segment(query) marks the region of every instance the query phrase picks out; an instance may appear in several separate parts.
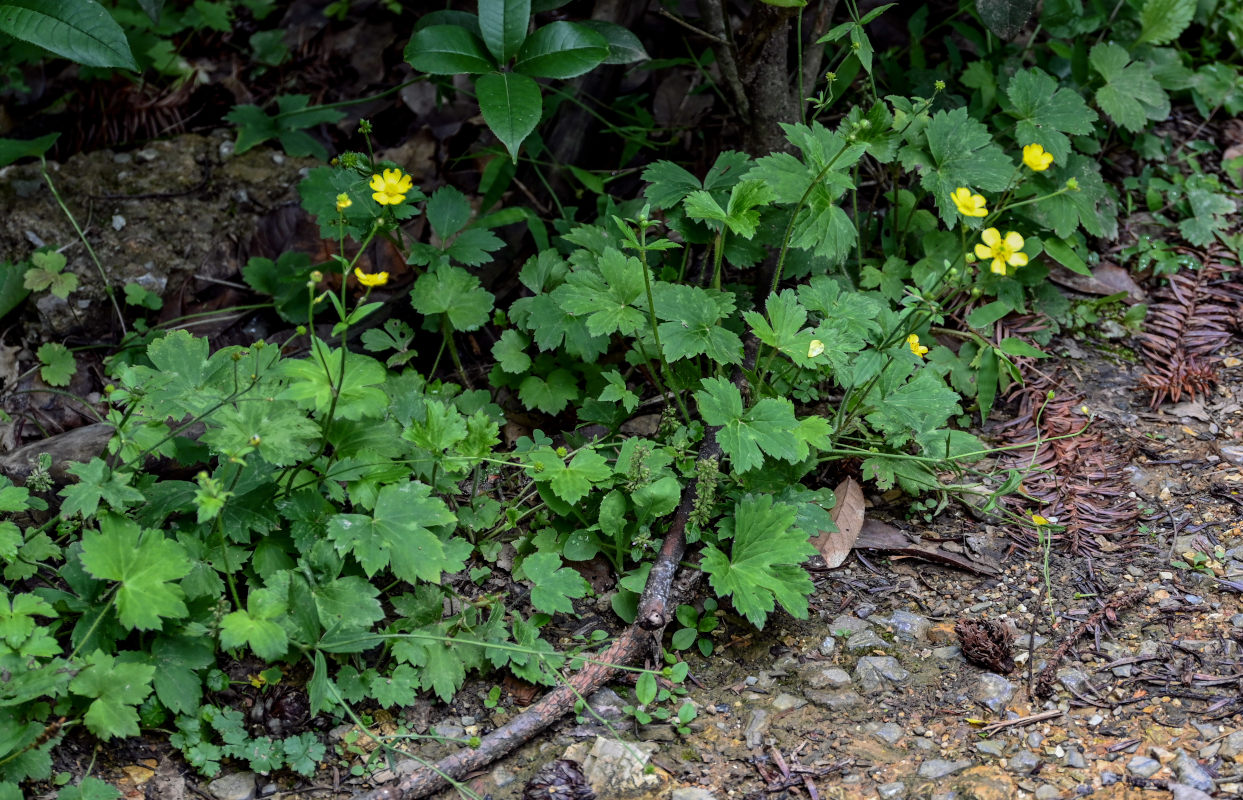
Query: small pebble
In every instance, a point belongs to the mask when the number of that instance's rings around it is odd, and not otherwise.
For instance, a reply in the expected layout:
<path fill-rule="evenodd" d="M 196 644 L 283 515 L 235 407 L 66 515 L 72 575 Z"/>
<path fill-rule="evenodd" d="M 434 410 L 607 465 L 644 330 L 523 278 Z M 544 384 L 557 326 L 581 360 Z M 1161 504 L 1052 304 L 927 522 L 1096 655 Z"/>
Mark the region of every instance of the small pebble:
<path fill-rule="evenodd" d="M 1030 773 L 1040 765 L 1041 761 L 1035 754 L 1028 750 L 1019 750 L 1007 759 L 1007 766 L 1011 771 L 1021 773 Z"/>
<path fill-rule="evenodd" d="M 1071 748 L 1066 755 L 1066 762 L 1067 766 L 1077 769 L 1084 769 L 1088 767 L 1087 762 L 1082 753 L 1077 749 Z"/>
<path fill-rule="evenodd" d="M 1037 789 L 1035 793 L 1036 800 L 1055 800 L 1061 796 L 1061 791 L 1051 784 L 1044 784 Z"/>
<path fill-rule="evenodd" d="M 904 782 L 893 782 L 877 786 L 878 796 L 884 800 L 892 800 L 904 797 L 906 788 Z"/>
<path fill-rule="evenodd" d="M 971 766 L 971 762 L 967 760 L 953 762 L 941 759 L 931 759 L 922 763 L 918 770 L 919 777 L 934 779 L 947 776 Z"/>
<path fill-rule="evenodd" d="M 975 749 L 979 752 L 999 757 L 1003 755 L 1007 749 L 1005 741 L 993 739 L 989 739 L 975 743 Z"/>
<path fill-rule="evenodd" d="M 903 728 L 895 723 L 890 722 L 882 725 L 873 733 L 873 735 L 891 745 L 896 743 L 904 734 Z"/>
<path fill-rule="evenodd" d="M 1128 761 L 1126 766 L 1128 771 L 1140 777 L 1147 778 L 1152 776 L 1161 769 L 1161 765 L 1159 761 L 1148 757 L 1136 755 Z"/>

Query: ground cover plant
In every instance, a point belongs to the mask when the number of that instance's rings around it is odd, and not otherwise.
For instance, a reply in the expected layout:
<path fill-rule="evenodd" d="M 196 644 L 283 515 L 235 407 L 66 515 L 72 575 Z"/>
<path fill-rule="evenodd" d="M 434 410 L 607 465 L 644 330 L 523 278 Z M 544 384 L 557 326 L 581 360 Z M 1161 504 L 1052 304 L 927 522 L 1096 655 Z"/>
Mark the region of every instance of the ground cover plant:
<path fill-rule="evenodd" d="M 1144 207 L 1163 230 L 1224 254 L 1211 279 L 1234 267 L 1237 169 L 1206 169 L 1204 145 L 1172 145 L 1157 129 L 1177 103 L 1206 119 L 1243 110 L 1233 41 L 1243 29 L 1238 4 L 1188 0 L 1054 1 L 947 4 L 944 17 L 892 5 L 755 3 L 746 12 L 763 34 L 739 47 L 720 3 L 705 2 L 701 27 L 712 44 L 657 54 L 623 23 L 590 19 L 590 4 L 479 0 L 415 17 L 380 7 L 408 35 L 399 52 L 413 72 L 366 97 L 320 102 L 283 86 L 261 103 L 235 102 L 217 121 L 236 126 L 235 153 L 264 145 L 314 159 L 295 190 L 325 249 L 249 258 L 238 277 L 285 334 L 221 347 L 175 320 L 155 321 L 163 299 L 137 283 L 114 284 L 46 162 L 41 175 L 90 252 L 118 326 L 91 412 L 112 430 L 105 449 L 54 474 L 49 458 L 20 483 L 0 478 L 0 800 L 54 777 L 53 748 L 77 728 L 104 742 L 160 729 L 202 775 L 215 776 L 228 761 L 311 776 L 331 754 L 307 719 L 364 720 L 358 709 L 397 709 L 428 693 L 448 703 L 470 677 L 504 673 L 558 691 L 569 708 L 603 667 L 637 670 L 631 717 L 691 721 L 695 709 L 675 702 L 690 649 L 710 658 L 720 618 L 761 628 L 777 613 L 805 616 L 812 585 L 804 565 L 835 532 L 836 481 L 848 476 L 880 494 L 898 489 L 914 512 L 934 514 L 960 494 L 1049 547 L 1074 545 L 1096 523 L 1050 513 L 1057 502 L 1020 485 L 1034 460 L 995 458 L 1034 443 L 1031 436 L 1001 448 L 977 435 L 1057 332 L 1111 319 L 1135 327 L 1144 311 L 1070 304 L 1048 278 L 1054 269 L 1088 277 L 1130 209 Z M 39 3 L 0 0 L 0 44 L 10 76 L 59 55 L 112 80 L 193 81 L 177 49 L 245 27 L 253 70 L 276 70 L 291 57 L 271 2 L 65 2 L 52 14 Z M 479 111 L 486 133 L 467 155 L 484 163 L 474 186 L 417 185 L 408 164 L 381 157 L 382 112 L 325 136 L 355 102 L 385 103 L 414 84 Z M 670 67 L 686 68 L 738 115 L 733 127 L 708 137 L 659 127 L 639 96 L 597 110 L 568 80 Z M 638 641 L 596 633 L 559 648 L 547 633 L 557 615 L 575 615 L 596 592 L 576 565 L 605 563 L 615 584 L 608 608 L 634 631 L 670 631 L 644 671 L 621 661 L 640 655 Z M 56 242 L 5 256 L 0 309 L 16 315 L 30 297 L 74 298 L 79 280 Z M 555 122 L 578 112 L 599 122 L 614 163 L 563 160 Z M 35 355 L 46 387 L 68 387 L 83 356 L 72 341 L 45 341 Z M 226 701 L 244 689 L 270 707 L 289 689 L 305 699 L 280 725 L 258 725 Z M 1173 293 L 1202 267 L 1136 244 L 1135 266 L 1170 276 Z M 1062 428 L 1033 433 L 1037 445 L 1081 436 L 1092 412 L 1061 404 Z M 3 162 L 42 156 L 58 143 L 57 133 L 0 142 Z M 1155 378 L 1160 398 L 1204 390 L 1212 376 L 1189 369 Z M 678 567 L 702 574 L 701 597 L 670 594 Z M 86 781 L 59 789 L 61 798 L 115 796 Z M 349 19 L 352 4 L 338 1 L 322 14 Z"/>

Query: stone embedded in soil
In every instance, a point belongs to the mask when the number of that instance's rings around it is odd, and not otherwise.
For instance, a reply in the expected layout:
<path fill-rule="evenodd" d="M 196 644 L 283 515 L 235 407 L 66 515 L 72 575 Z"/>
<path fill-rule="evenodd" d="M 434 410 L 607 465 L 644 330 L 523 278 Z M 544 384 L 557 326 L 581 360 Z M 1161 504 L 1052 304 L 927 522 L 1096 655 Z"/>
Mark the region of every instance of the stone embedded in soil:
<path fill-rule="evenodd" d="M 865 630 L 851 635 L 845 642 L 845 648 L 850 651 L 869 651 L 877 649 L 884 649 L 888 643 L 872 630 Z"/>
<path fill-rule="evenodd" d="M 831 622 L 828 629 L 834 634 L 839 634 L 846 632 L 853 635 L 862 632 L 871 628 L 871 623 L 854 616 L 848 615 L 840 615 Z"/>
<path fill-rule="evenodd" d="M 1231 733 L 1221 741 L 1220 755 L 1227 758 L 1233 758 L 1243 753 L 1243 730 L 1239 730 Z"/>
<path fill-rule="evenodd" d="M 862 690 L 869 693 L 876 691 L 888 684 L 896 684 L 909 678 L 910 673 L 901 667 L 897 659 L 891 656 L 868 656 L 860 658 L 856 666 L 855 679 Z"/>
<path fill-rule="evenodd" d="M 966 769 L 971 766 L 971 761 L 965 760 L 952 762 L 944 759 L 933 759 L 922 762 L 918 770 L 918 776 L 925 778 L 934 779 L 944 777 Z"/>
<path fill-rule="evenodd" d="M 993 766 L 982 765 L 970 768 L 954 778 L 953 789 L 957 795 L 957 800 L 1012 800 L 1019 795 L 1012 779 L 1003 771 Z"/>
<path fill-rule="evenodd" d="M 960 646 L 955 645 L 934 648 L 932 652 L 933 657 L 942 661 L 947 661 L 960 660 L 963 658 Z"/>
<path fill-rule="evenodd" d="M 708 790 L 701 787 L 680 787 L 672 791 L 670 800 L 716 800 L 715 795 Z"/>
<path fill-rule="evenodd" d="M 1126 766 L 1127 770 L 1133 774 L 1143 778 L 1149 778 L 1161 769 L 1161 765 L 1159 761 L 1148 757 L 1138 755 L 1133 757 L 1128 761 Z"/>
<path fill-rule="evenodd" d="M 1064 667 L 1058 670 L 1057 675 L 1058 680 L 1066 689 L 1074 694 L 1080 694 L 1091 693 L 1092 690 L 1087 687 L 1090 682 L 1089 676 L 1081 670 L 1070 667 Z"/>
<path fill-rule="evenodd" d="M 838 642 L 836 637 L 830 635 L 823 639 L 818 648 L 821 655 L 828 657 L 833 655 L 836 651 L 838 646 Z"/>
<path fill-rule="evenodd" d="M 235 773 L 218 778 L 210 782 L 207 787 L 208 792 L 217 800 L 253 800 L 256 796 L 256 778 L 255 773 L 247 771 Z"/>
<path fill-rule="evenodd" d="M 514 783 L 517 778 L 515 774 L 502 766 L 496 766 L 490 773 L 490 777 L 493 783 L 499 788 L 504 788 Z"/>
<path fill-rule="evenodd" d="M 767 729 L 769 714 L 765 709 L 753 709 L 744 730 L 744 737 L 749 748 L 754 750 L 763 744 L 763 733 Z"/>
<path fill-rule="evenodd" d="M 627 704 L 615 691 L 606 687 L 594 692 L 587 700 L 588 706 L 595 715 L 607 721 L 615 721 L 621 719 L 626 715 L 622 708 Z"/>
<path fill-rule="evenodd" d="M 1019 773 L 1029 773 L 1039 767 L 1041 762 L 1039 758 L 1032 752 L 1024 749 L 1016 752 L 1007 759 L 1007 766 L 1011 771 Z"/>
<path fill-rule="evenodd" d="M 1070 748 L 1067 752 L 1065 759 L 1065 763 L 1069 767 L 1077 769 L 1084 769 L 1088 767 L 1087 761 L 1079 750 L 1075 748 Z"/>
<path fill-rule="evenodd" d="M 863 705 L 865 701 L 859 694 L 852 690 L 834 691 L 812 690 L 805 692 L 807 698 L 813 703 L 833 711 L 842 711 L 856 708 Z"/>
<path fill-rule="evenodd" d="M 802 685 L 815 689 L 838 688 L 850 685 L 851 679 L 848 673 L 839 667 L 814 662 L 804 665 L 799 671 L 799 677 Z"/>
<path fill-rule="evenodd" d="M 625 797 L 663 797 L 669 777 L 666 772 L 658 768 L 652 773 L 645 773 L 645 767 L 658 748 L 658 744 L 647 742 L 626 742 L 598 737 L 586 757 L 582 757 L 582 770 L 589 784 L 600 800 Z"/>
<path fill-rule="evenodd" d="M 1002 676 L 994 673 L 983 673 L 979 678 L 973 697 L 976 701 L 995 713 L 1001 713 L 1015 693 L 1015 687 L 1009 680 Z"/>
<path fill-rule="evenodd" d="M 926 641 L 931 623 L 926 617 L 903 610 L 895 610 L 889 617 L 886 623 L 893 628 L 896 637 L 905 641 L 914 642 Z"/>
<path fill-rule="evenodd" d="M 1043 784 L 1034 793 L 1036 800 L 1055 800 L 1061 796 L 1060 790 L 1056 787 L 1050 784 Z"/>
<path fill-rule="evenodd" d="M 1172 782 L 1168 787 L 1171 793 L 1171 800 L 1212 800 L 1212 796 L 1196 788 Z"/>
<path fill-rule="evenodd" d="M 904 783 L 899 781 L 878 785 L 877 790 L 879 797 L 883 800 L 891 800 L 904 797 L 906 788 Z"/>
<path fill-rule="evenodd" d="M 772 703 L 773 708 L 779 712 L 787 711 L 803 707 L 807 704 L 807 700 L 792 694 L 783 692 L 776 697 Z"/>
<path fill-rule="evenodd" d="M 879 726 L 873 733 L 875 737 L 891 745 L 895 744 L 904 734 L 903 728 L 896 723 L 890 722 Z"/>
<path fill-rule="evenodd" d="M 1000 757 L 1005 753 L 1007 746 L 1004 741 L 992 739 L 988 739 L 975 744 L 975 749 L 979 752 Z"/>
<path fill-rule="evenodd" d="M 1213 777 L 1193 758 L 1188 755 L 1184 750 L 1178 749 L 1173 765 L 1180 783 L 1187 785 L 1205 792 L 1211 791 L 1215 784 Z"/>

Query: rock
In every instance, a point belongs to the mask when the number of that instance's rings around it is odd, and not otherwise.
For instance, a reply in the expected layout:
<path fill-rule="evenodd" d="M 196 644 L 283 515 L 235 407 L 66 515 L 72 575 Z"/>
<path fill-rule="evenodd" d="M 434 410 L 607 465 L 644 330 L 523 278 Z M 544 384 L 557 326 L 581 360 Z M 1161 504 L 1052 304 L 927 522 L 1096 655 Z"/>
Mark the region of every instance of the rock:
<path fill-rule="evenodd" d="M 934 648 L 932 654 L 934 658 L 943 661 L 947 661 L 962 660 L 963 658 L 960 646 L 955 645 Z"/>
<path fill-rule="evenodd" d="M 833 711 L 841 711 L 856 708 L 864 704 L 863 698 L 853 690 L 832 691 L 812 690 L 805 693 L 808 699 L 815 704 Z"/>
<path fill-rule="evenodd" d="M 208 792 L 217 800 L 253 800 L 256 796 L 256 776 L 254 772 L 246 771 L 230 774 L 211 781 L 207 786 Z"/>
<path fill-rule="evenodd" d="M 699 787 L 679 787 L 672 792 L 669 800 L 716 800 L 716 796 L 706 789 Z"/>
<path fill-rule="evenodd" d="M 884 784 L 877 786 L 877 790 L 879 797 L 883 800 L 891 800 L 904 797 L 906 788 L 904 783 L 899 781 Z"/>
<path fill-rule="evenodd" d="M 1231 733 L 1222 740 L 1220 754 L 1224 757 L 1229 758 L 1233 758 L 1243 753 L 1243 730 L 1239 730 Z"/>
<path fill-rule="evenodd" d="M 1088 675 L 1079 669 L 1069 667 L 1065 667 L 1058 670 L 1057 675 L 1058 680 L 1067 690 L 1077 694 L 1092 694 L 1090 690 L 1085 689 L 1085 686 L 1089 685 L 1090 679 Z"/>
<path fill-rule="evenodd" d="M 1027 734 L 1026 740 L 1027 746 L 1032 749 L 1039 747 L 1044 738 L 1040 732 L 1036 731 L 1032 731 Z"/>
<path fill-rule="evenodd" d="M 763 744 L 763 734 L 767 727 L 769 714 L 765 709 L 753 709 L 744 730 L 744 737 L 750 750 L 758 748 Z"/>
<path fill-rule="evenodd" d="M 649 724 L 641 727 L 638 732 L 639 739 L 643 741 L 660 742 L 671 742 L 677 740 L 677 736 L 671 725 L 661 724 Z"/>
<path fill-rule="evenodd" d="M 1014 781 L 1002 770 L 994 766 L 983 765 L 970 768 L 955 777 L 952 787 L 958 794 L 959 800 L 1012 800 L 1019 795 Z"/>
<path fill-rule="evenodd" d="M 1239 614 L 1231 615 L 1230 621 L 1232 625 L 1237 628 L 1243 628 L 1243 613 Z"/>
<path fill-rule="evenodd" d="M 902 640 L 910 642 L 926 642 L 931 623 L 926 617 L 903 610 L 896 610 L 889 617 L 887 624 L 893 628 L 895 636 Z"/>
<path fill-rule="evenodd" d="M 779 712 L 787 711 L 803 707 L 807 704 L 807 700 L 801 697 L 788 693 L 783 692 L 776 697 L 772 703 L 773 709 Z"/>
<path fill-rule="evenodd" d="M 1193 787 L 1178 783 L 1171 783 L 1168 787 L 1172 795 L 1172 800 L 1212 800 L 1211 795 Z"/>
<path fill-rule="evenodd" d="M 504 788 L 514 783 L 517 777 L 514 773 L 501 766 L 496 766 L 490 773 L 491 781 L 499 788 Z"/>
<path fill-rule="evenodd" d="M 1126 765 L 1127 771 L 1140 777 L 1146 778 L 1150 777 L 1160 770 L 1161 766 L 1160 762 L 1151 758 L 1137 755 L 1131 758 Z"/>
<path fill-rule="evenodd" d="M 896 658 L 889 656 L 868 656 L 860 658 L 856 666 L 855 679 L 863 691 L 871 693 L 889 684 L 895 684 L 905 680 L 910 676 L 909 672 L 901 667 Z"/>
<path fill-rule="evenodd" d="M 819 652 L 826 657 L 831 656 L 836 652 L 838 644 L 836 637 L 831 635 L 824 638 L 818 648 Z"/>
<path fill-rule="evenodd" d="M 1067 752 L 1065 762 L 1068 767 L 1079 769 L 1086 769 L 1088 766 L 1087 761 L 1079 750 L 1075 748 L 1070 748 Z"/>
<path fill-rule="evenodd" d="M 875 737 L 891 745 L 895 744 L 904 734 L 903 728 L 895 723 L 890 722 L 882 725 L 872 733 Z"/>
<path fill-rule="evenodd" d="M 456 722 L 450 720 L 446 720 L 435 725 L 432 730 L 432 734 L 447 740 L 460 740 L 465 738 L 465 728 Z"/>
<path fill-rule="evenodd" d="M 947 776 L 963 770 L 971 766 L 971 761 L 965 760 L 952 762 L 944 759 L 933 759 L 922 762 L 918 770 L 918 775 L 924 778 L 935 779 Z"/>
<path fill-rule="evenodd" d="M 973 696 L 974 699 L 994 713 L 1002 713 L 1015 692 L 1015 687 L 1009 680 L 1002 676 L 994 673 L 984 673 L 980 677 Z"/>
<path fill-rule="evenodd" d="M 1032 752 L 1026 749 L 1017 751 L 1007 759 L 1007 766 L 1011 771 L 1025 774 L 1030 773 L 1040 765 L 1040 759 Z"/>
<path fill-rule="evenodd" d="M 658 748 L 658 744 L 647 742 L 625 742 L 598 736 L 592 748 L 582 763 L 582 771 L 591 787 L 600 799 L 641 796 L 650 797 L 660 797 L 670 779 L 666 772 L 658 768 L 652 773 L 646 773 L 645 769 L 651 757 Z"/>
<path fill-rule="evenodd" d="M 884 649 L 888 643 L 872 630 L 865 630 L 851 635 L 845 642 L 845 649 L 854 652 L 865 651 L 869 651 L 877 649 Z"/>
<path fill-rule="evenodd" d="M 1180 783 L 1205 792 L 1213 791 L 1215 780 L 1200 764 L 1183 750 L 1179 749 L 1174 759 L 1173 766 Z"/>
<path fill-rule="evenodd" d="M 588 706 L 595 716 L 611 722 L 621 719 L 626 715 L 622 709 L 627 704 L 616 692 L 608 688 L 601 688 L 587 698 Z"/>
<path fill-rule="evenodd" d="M 1043 784 L 1034 792 L 1036 800 L 1056 800 L 1061 797 L 1061 793 L 1058 788 L 1050 784 Z"/>
<path fill-rule="evenodd" d="M 829 631 L 835 635 L 839 635 L 846 633 L 853 635 L 870 629 L 871 624 L 862 619 L 849 615 L 840 615 L 831 622 L 829 626 Z"/>
<path fill-rule="evenodd" d="M 990 739 L 975 743 L 975 749 L 979 752 L 999 757 L 1005 753 L 1006 749 L 1006 744 L 1003 740 Z"/>
<path fill-rule="evenodd" d="M 1103 786 L 1108 786 L 1116 784 L 1120 780 L 1120 776 L 1111 771 L 1105 770 L 1100 773 L 1100 779 Z"/>
<path fill-rule="evenodd" d="M 839 688 L 851 685 L 851 678 L 846 671 L 838 667 L 825 665 L 821 663 L 814 663 L 806 665 L 799 670 L 799 674 L 802 684 L 814 689 Z"/>

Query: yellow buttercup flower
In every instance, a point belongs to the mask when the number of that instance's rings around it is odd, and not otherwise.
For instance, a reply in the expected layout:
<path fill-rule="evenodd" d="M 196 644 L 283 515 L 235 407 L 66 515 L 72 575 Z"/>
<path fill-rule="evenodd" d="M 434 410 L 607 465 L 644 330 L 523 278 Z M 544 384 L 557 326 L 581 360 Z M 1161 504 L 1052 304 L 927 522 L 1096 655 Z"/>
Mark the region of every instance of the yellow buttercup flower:
<path fill-rule="evenodd" d="M 385 169 L 382 174 L 372 174 L 369 185 L 373 192 L 373 199 L 381 205 L 395 205 L 404 201 L 407 193 L 411 190 L 413 183 L 412 177 L 405 174 L 399 169 Z"/>
<path fill-rule="evenodd" d="M 1023 162 L 1031 169 L 1038 172 L 1046 170 L 1052 164 L 1054 159 L 1053 155 L 1045 151 L 1041 145 L 1032 143 L 1023 148 Z"/>
<path fill-rule="evenodd" d="M 810 343 L 808 351 L 808 358 L 814 358 L 822 354 L 825 349 L 823 342 L 817 339 L 813 339 Z"/>
<path fill-rule="evenodd" d="M 352 200 L 346 193 L 337 194 L 336 201 L 336 211 L 341 212 L 352 206 Z"/>
<path fill-rule="evenodd" d="M 929 348 L 920 344 L 919 336 L 915 334 L 912 334 L 907 337 L 907 342 L 908 346 L 915 355 L 921 359 L 929 352 Z"/>
<path fill-rule="evenodd" d="M 1031 521 L 1037 526 L 1046 526 L 1050 524 L 1050 521 L 1046 518 L 1038 514 L 1032 514 Z"/>
<path fill-rule="evenodd" d="M 360 268 L 356 267 L 354 271 L 355 276 L 360 284 L 369 288 L 384 286 L 389 281 L 389 273 L 385 271 L 373 274 L 364 273 Z"/>
<path fill-rule="evenodd" d="M 951 193 L 951 198 L 960 214 L 966 217 L 983 217 L 987 215 L 986 200 L 982 195 L 974 194 L 967 187 L 959 187 Z"/>
<path fill-rule="evenodd" d="M 997 228 L 988 228 L 981 233 L 982 244 L 976 244 L 974 250 L 977 257 L 982 260 L 991 260 L 990 270 L 996 274 L 1003 275 L 1007 274 L 1007 266 L 1025 266 L 1028 262 L 1028 256 L 1021 251 L 1025 243 L 1023 237 L 1015 232 L 1011 231 L 1002 236 Z"/>

